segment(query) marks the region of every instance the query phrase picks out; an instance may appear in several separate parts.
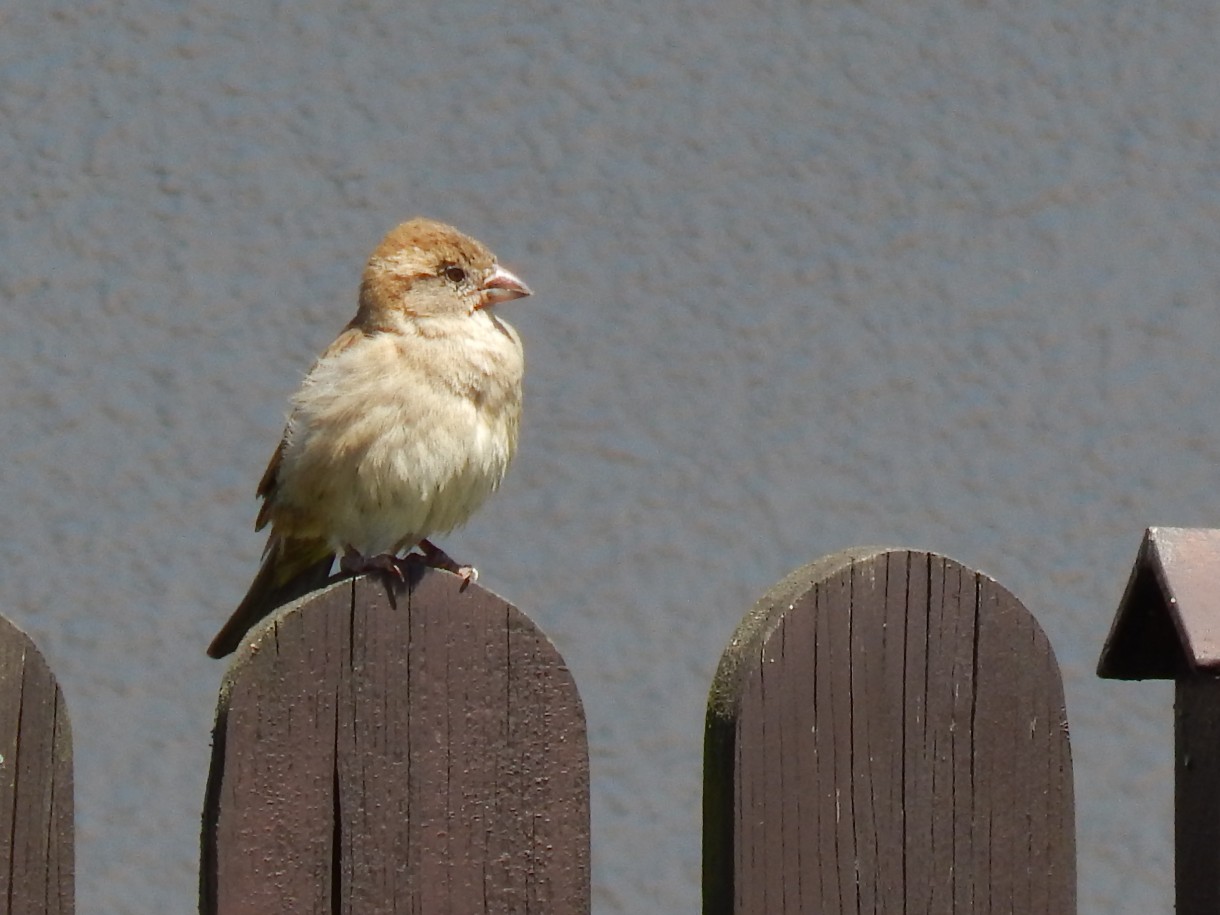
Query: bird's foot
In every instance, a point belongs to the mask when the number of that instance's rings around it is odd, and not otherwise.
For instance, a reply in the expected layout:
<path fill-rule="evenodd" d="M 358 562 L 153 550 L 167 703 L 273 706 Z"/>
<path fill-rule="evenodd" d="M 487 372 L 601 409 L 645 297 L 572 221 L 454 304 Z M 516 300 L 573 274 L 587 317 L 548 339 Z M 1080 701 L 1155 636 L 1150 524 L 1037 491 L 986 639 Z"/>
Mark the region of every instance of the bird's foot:
<path fill-rule="evenodd" d="M 461 580 L 459 591 L 464 591 L 468 585 L 478 579 L 478 570 L 472 566 L 459 564 L 446 553 L 427 539 L 422 539 L 417 546 L 423 554 L 424 560 L 428 566 L 451 572 L 457 575 Z"/>
<path fill-rule="evenodd" d="M 402 566 L 402 560 L 393 554 L 387 553 L 366 557 L 349 545 L 344 551 L 339 563 L 341 571 L 354 575 L 376 572 L 389 575 L 401 582 L 405 580 L 404 570 Z"/>

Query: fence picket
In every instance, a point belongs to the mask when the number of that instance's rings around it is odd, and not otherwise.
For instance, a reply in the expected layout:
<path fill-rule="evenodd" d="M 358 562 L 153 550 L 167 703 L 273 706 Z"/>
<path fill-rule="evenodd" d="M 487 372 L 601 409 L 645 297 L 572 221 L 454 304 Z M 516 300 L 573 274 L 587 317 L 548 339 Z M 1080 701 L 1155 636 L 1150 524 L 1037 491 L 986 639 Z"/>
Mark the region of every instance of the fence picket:
<path fill-rule="evenodd" d="M 240 651 L 222 687 L 205 811 L 201 891 L 204 913 L 273 915 L 309 911 L 368 913 L 514 912 L 587 913 L 589 909 L 588 761 L 583 713 L 575 685 L 561 657 L 531 621 L 500 598 L 474 585 L 461 592 L 450 574 L 418 568 L 405 585 L 392 591 L 380 577 L 343 581 L 283 610 Z"/>
<path fill-rule="evenodd" d="M 994 581 L 949 559 L 920 551 L 865 548 L 834 554 L 793 573 L 761 599 L 739 628 L 722 659 L 709 699 L 705 754 L 704 915 L 783 915 L 787 913 L 948 912 L 1072 915 L 1076 906 L 1073 788 L 1062 684 L 1050 645 L 1027 609 Z"/>
<path fill-rule="evenodd" d="M 0 616 L 0 915 L 70 915 L 74 910 L 74 844 L 72 742 L 66 705 L 57 680 L 31 639 L 9 622 Z"/>

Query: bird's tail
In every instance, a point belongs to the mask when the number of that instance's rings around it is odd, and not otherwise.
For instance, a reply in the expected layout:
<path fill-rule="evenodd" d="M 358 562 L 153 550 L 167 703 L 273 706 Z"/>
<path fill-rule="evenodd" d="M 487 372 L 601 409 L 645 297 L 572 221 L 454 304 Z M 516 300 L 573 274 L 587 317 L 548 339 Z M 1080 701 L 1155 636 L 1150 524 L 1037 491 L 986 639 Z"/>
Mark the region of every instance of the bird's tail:
<path fill-rule="evenodd" d="M 208 647 L 207 654 L 214 658 L 221 658 L 235 650 L 252 627 L 280 606 L 303 596 L 326 584 L 335 554 L 324 541 L 283 539 L 273 535 L 260 568 L 246 595 Z"/>

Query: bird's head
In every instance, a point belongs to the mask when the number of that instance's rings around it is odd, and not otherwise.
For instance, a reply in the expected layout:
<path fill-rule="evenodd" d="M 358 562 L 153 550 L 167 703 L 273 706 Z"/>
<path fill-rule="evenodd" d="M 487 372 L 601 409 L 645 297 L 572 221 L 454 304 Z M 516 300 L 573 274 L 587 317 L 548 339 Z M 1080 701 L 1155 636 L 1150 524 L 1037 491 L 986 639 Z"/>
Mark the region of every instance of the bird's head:
<path fill-rule="evenodd" d="M 496 304 L 530 295 L 531 291 L 519 278 L 498 264 L 493 254 L 483 244 L 448 225 L 424 218 L 416 218 L 401 224 L 388 233 L 370 257 L 363 275 L 357 324 L 367 327 L 376 327 L 405 317 L 409 319 L 467 317 Z"/>

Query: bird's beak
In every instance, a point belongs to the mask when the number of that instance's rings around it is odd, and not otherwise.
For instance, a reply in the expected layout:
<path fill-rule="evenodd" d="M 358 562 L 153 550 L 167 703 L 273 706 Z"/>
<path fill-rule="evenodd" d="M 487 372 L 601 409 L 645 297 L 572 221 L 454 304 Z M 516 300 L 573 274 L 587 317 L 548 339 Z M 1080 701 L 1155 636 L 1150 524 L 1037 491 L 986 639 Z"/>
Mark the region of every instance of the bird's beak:
<path fill-rule="evenodd" d="M 484 282 L 480 290 L 481 294 L 479 308 L 489 307 L 504 302 L 532 295 L 532 290 L 515 275 L 501 266 L 497 265 L 492 273 Z"/>

